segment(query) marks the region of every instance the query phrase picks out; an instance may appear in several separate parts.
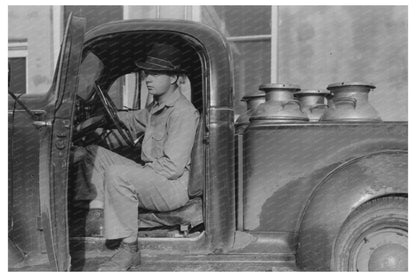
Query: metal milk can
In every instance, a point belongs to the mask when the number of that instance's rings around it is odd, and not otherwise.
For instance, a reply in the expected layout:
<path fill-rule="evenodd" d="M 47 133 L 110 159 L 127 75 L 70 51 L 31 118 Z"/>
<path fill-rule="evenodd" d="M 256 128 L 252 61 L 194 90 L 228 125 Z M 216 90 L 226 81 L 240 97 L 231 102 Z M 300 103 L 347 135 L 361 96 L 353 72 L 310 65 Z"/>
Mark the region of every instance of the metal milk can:
<path fill-rule="evenodd" d="M 328 85 L 327 89 L 331 92 L 332 96 L 331 103 L 329 103 L 329 107 L 321 118 L 321 121 L 381 121 L 381 119 L 376 111 L 370 104 L 368 100 L 369 92 L 376 87 L 372 84 L 353 82 L 347 83 L 343 82 L 341 83 L 335 83 Z"/>
<path fill-rule="evenodd" d="M 309 120 L 306 114 L 301 109 L 301 105 L 299 101 L 294 99 L 294 93 L 301 90 L 298 85 L 278 83 L 262 84 L 258 89 L 265 92 L 266 102 L 258 106 L 254 113 L 250 118 L 250 121 L 258 123 L 264 123 L 268 124 L 273 123 L 300 121 L 307 121 Z"/>
<path fill-rule="evenodd" d="M 326 98 L 326 102 L 328 106 L 328 108 L 333 107 L 333 105 L 334 105 L 332 100 L 334 95 L 332 94 L 334 93 L 330 92 L 324 97 Z"/>
<path fill-rule="evenodd" d="M 311 122 L 316 122 L 321 118 L 328 106 L 325 102 L 325 98 L 329 93 L 328 91 L 318 90 L 303 90 L 295 93 L 295 97 L 300 101 L 302 107 L 302 111 L 307 114 L 308 117 Z"/>
<path fill-rule="evenodd" d="M 242 114 L 237 118 L 236 123 L 237 127 L 241 125 L 248 125 L 250 122 L 249 117 L 254 113 L 256 108 L 261 104 L 265 102 L 265 93 L 261 92 L 258 93 L 244 96 L 241 100 L 246 102 L 247 108 L 246 112 Z"/>

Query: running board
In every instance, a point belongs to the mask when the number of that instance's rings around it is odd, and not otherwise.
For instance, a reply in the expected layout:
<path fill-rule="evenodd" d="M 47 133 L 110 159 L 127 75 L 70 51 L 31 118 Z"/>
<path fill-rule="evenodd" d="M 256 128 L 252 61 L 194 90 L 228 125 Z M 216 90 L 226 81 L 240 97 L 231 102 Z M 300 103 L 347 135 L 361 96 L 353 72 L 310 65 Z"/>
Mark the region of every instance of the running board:
<path fill-rule="evenodd" d="M 294 255 L 285 254 L 251 255 L 235 254 L 205 255 L 185 255 L 157 254 L 151 251 L 142 251 L 141 265 L 131 269 L 131 271 L 221 271 L 297 271 L 298 269 L 295 264 L 295 260 Z M 82 253 L 84 261 L 79 260 L 78 257 L 72 257 L 73 261 L 72 270 L 77 271 L 96 271 L 100 264 L 108 260 L 112 255 L 90 251 Z"/>

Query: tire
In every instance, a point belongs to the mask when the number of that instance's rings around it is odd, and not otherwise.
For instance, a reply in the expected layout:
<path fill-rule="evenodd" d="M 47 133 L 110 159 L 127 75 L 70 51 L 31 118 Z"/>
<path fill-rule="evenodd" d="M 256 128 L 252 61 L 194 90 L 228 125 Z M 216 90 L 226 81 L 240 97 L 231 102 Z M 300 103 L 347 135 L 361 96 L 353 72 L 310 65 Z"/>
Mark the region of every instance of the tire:
<path fill-rule="evenodd" d="M 399 197 L 385 197 L 372 200 L 364 204 L 353 212 L 344 223 L 336 240 L 332 254 L 331 265 L 331 270 L 336 271 L 408 271 L 408 211 L 407 198 Z"/>

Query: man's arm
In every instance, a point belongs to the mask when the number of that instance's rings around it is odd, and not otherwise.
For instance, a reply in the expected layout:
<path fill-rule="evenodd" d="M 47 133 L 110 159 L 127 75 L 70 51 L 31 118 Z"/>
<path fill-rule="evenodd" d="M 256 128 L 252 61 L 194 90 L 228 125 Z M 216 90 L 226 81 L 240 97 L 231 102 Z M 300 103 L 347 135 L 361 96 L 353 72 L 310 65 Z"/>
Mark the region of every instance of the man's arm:
<path fill-rule="evenodd" d="M 170 179 L 177 179 L 183 174 L 185 167 L 189 161 L 194 143 L 196 130 L 198 125 L 199 117 L 198 111 L 194 110 L 188 110 L 184 111 L 174 111 L 168 121 L 167 131 L 168 137 L 165 143 L 163 151 L 163 157 L 160 158 L 151 163 L 145 164 L 151 167 L 158 173 Z"/>
<path fill-rule="evenodd" d="M 131 111 L 119 111 L 117 114 L 119 118 L 126 126 L 129 130 L 135 140 L 139 138 L 142 133 L 144 133 L 147 119 L 148 112 L 146 108 L 141 110 Z M 121 146 L 128 146 L 120 134 L 117 129 L 113 129 L 111 133 L 106 135 L 105 139 L 107 144 L 112 148 L 117 148 Z"/>
<path fill-rule="evenodd" d="M 120 119 L 126 126 L 130 131 L 135 138 L 138 133 L 143 133 L 145 130 L 147 122 L 148 113 L 148 109 L 147 108 L 143 109 L 134 111 L 122 111 L 117 113 Z"/>

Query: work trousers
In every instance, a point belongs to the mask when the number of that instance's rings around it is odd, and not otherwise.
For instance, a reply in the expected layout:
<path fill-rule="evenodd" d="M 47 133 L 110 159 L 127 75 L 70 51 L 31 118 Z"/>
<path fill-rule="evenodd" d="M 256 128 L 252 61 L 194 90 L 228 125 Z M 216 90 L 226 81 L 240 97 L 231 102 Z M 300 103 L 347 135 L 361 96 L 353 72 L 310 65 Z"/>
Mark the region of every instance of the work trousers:
<path fill-rule="evenodd" d="M 189 178 L 189 173 L 186 169 L 182 176 L 175 180 L 169 180 L 165 177 L 155 172 L 152 168 L 144 166 L 104 148 L 99 146 L 93 145 L 86 147 L 86 156 L 83 161 L 84 173 L 88 182 L 82 182 L 87 188 L 79 188 L 78 193 L 82 195 L 78 199 L 103 201 L 104 205 L 104 234 L 107 239 L 115 239 L 128 237 L 137 234 L 138 230 L 138 208 L 162 212 L 174 210 L 184 205 L 189 200 L 187 189 Z"/>

